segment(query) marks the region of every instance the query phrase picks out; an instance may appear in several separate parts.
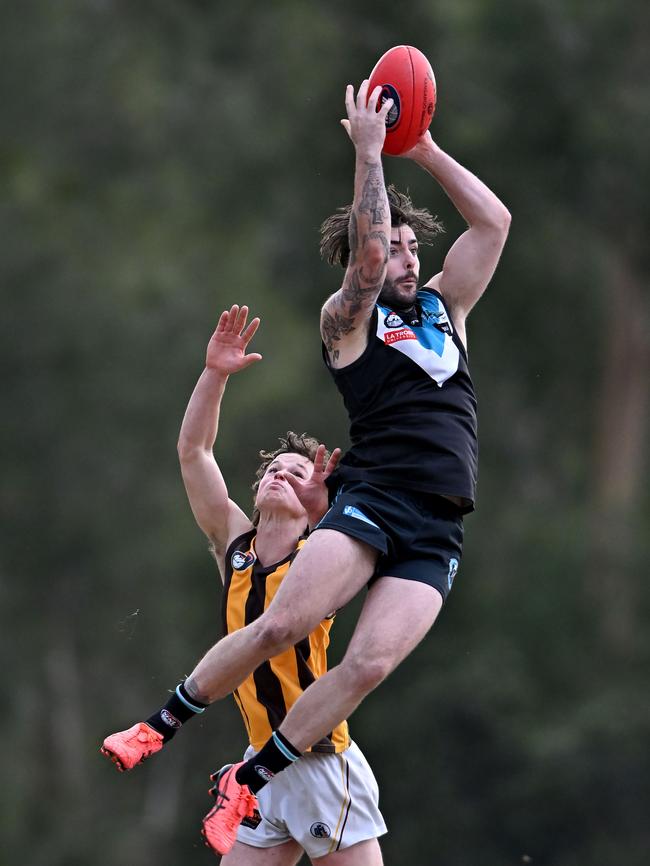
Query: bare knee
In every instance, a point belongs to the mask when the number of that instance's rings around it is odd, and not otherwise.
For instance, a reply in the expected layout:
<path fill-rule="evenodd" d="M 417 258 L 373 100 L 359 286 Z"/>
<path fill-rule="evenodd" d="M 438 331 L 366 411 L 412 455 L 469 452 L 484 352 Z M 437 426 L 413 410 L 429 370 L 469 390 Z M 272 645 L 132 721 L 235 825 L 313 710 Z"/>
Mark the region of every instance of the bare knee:
<path fill-rule="evenodd" d="M 346 683 L 355 694 L 364 696 L 376 688 L 391 672 L 394 667 L 388 659 L 359 656 L 348 653 L 341 663 L 342 672 Z"/>
<path fill-rule="evenodd" d="M 270 658 L 284 651 L 304 637 L 304 635 L 297 633 L 296 625 L 288 617 L 267 612 L 258 619 L 253 625 L 256 641 L 261 651 L 265 653 L 265 658 Z"/>

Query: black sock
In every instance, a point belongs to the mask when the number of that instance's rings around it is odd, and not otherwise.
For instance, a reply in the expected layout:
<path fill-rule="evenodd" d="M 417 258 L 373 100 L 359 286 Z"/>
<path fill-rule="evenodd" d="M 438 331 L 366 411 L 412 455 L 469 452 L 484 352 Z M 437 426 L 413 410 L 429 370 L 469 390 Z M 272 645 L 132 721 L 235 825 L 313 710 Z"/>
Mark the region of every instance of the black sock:
<path fill-rule="evenodd" d="M 147 724 L 161 734 L 165 743 L 173 737 L 178 729 L 186 722 L 194 716 L 203 712 L 207 706 L 188 695 L 183 681 L 174 691 L 164 706 L 153 715 L 146 720 Z"/>
<path fill-rule="evenodd" d="M 264 785 L 272 779 L 275 774 L 283 770 L 300 758 L 301 754 L 279 731 L 275 731 L 267 742 L 258 753 L 247 761 L 237 770 L 235 778 L 239 784 L 246 784 L 253 793 L 257 793 Z"/>

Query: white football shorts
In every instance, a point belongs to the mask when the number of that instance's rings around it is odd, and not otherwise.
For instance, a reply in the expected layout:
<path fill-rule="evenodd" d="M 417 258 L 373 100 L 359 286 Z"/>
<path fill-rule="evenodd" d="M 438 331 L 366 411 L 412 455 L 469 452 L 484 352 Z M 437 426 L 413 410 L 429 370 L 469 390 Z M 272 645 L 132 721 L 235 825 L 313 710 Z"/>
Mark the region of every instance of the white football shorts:
<path fill-rule="evenodd" d="M 376 838 L 386 833 L 386 826 L 378 806 L 379 793 L 377 783 L 370 766 L 358 746 L 353 741 L 347 750 L 339 754 L 308 753 L 280 773 L 258 792 L 259 813 L 241 824 L 237 836 L 238 841 L 257 848 L 273 847 L 292 839 L 298 842 L 310 858 L 318 858 L 368 839 Z M 256 753 L 250 746 L 244 756 L 244 761 Z"/>

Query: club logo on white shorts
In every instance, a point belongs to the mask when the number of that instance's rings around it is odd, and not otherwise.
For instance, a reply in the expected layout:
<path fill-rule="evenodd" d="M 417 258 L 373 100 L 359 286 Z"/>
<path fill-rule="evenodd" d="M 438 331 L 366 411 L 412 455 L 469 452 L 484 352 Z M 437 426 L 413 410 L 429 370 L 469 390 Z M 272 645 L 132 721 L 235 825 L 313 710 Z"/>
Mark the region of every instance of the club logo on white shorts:
<path fill-rule="evenodd" d="M 331 831 L 330 827 L 326 824 L 322 822 L 314 822 L 310 828 L 310 834 L 316 838 L 329 838 L 331 835 Z"/>
<path fill-rule="evenodd" d="M 255 808 L 252 816 L 245 817 L 242 821 L 242 826 L 246 827 L 252 830 L 256 830 L 260 824 L 262 820 L 259 810 Z"/>

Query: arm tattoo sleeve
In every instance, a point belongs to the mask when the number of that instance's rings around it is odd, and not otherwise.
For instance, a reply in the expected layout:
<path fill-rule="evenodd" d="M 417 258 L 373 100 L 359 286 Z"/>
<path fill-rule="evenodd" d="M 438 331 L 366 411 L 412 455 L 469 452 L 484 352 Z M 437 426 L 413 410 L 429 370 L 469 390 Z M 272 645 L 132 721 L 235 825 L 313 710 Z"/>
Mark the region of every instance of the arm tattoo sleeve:
<path fill-rule="evenodd" d="M 386 196 L 384 188 L 381 166 L 376 164 L 368 164 L 368 174 L 363 186 L 361 201 L 359 205 L 359 213 L 369 214 L 372 225 L 381 224 L 385 219 L 385 214 Z"/>
<path fill-rule="evenodd" d="M 349 223 L 348 232 L 348 236 L 350 251 L 349 265 L 354 265 L 356 261 L 358 248 L 358 227 L 356 213 L 352 210 Z"/>
<path fill-rule="evenodd" d="M 332 312 L 325 310 L 322 317 L 321 328 L 324 343 L 328 353 L 333 361 L 337 361 L 339 356 L 339 350 L 335 348 L 335 343 L 339 341 L 341 337 L 349 333 L 355 329 L 354 322 L 354 316 L 348 313 L 344 314 L 337 311 Z"/>
<path fill-rule="evenodd" d="M 364 327 L 383 285 L 390 248 L 389 241 L 390 213 L 381 164 L 365 162 L 365 179 L 358 165 L 355 183 L 355 201 L 351 210 L 348 227 L 348 237 L 350 253 L 346 275 L 341 289 L 330 300 L 323 310 L 321 318 L 321 331 L 323 342 L 332 362 L 336 363 L 340 356 L 340 342 L 353 331 Z"/>

